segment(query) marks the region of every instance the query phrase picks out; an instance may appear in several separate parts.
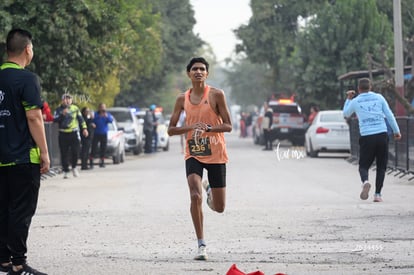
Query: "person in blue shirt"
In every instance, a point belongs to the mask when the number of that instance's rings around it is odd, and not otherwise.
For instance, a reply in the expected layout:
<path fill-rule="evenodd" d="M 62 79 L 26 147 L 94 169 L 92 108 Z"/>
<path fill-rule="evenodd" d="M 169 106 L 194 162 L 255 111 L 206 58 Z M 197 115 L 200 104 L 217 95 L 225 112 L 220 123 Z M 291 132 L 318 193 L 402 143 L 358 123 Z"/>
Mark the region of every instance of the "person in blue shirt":
<path fill-rule="evenodd" d="M 93 169 L 93 159 L 97 153 L 98 149 L 98 143 L 100 144 L 99 153 L 100 162 L 99 165 L 102 169 L 105 165 L 104 161 L 107 144 L 108 126 L 108 123 L 112 123 L 113 119 L 112 115 L 106 111 L 106 104 L 100 103 L 98 107 L 98 111 L 94 114 L 93 122 L 95 125 L 94 134 L 92 144 L 92 149 L 90 159 L 90 165 Z"/>
<path fill-rule="evenodd" d="M 368 170 L 376 158 L 376 188 L 374 198 L 374 202 L 382 202 L 381 192 L 386 172 L 388 157 L 388 139 L 386 118 L 393 132 L 395 141 L 401 139 L 401 133 L 395 118 L 388 104 L 383 96 L 375 92 L 371 91 L 371 81 L 367 78 L 361 78 L 358 83 L 358 90 L 359 94 L 355 97 L 355 91 L 351 90 L 347 91 L 347 97 L 343 109 L 343 113 L 346 118 L 350 117 L 355 112 L 358 118 L 360 133 L 359 148 L 359 172 L 362 183 L 362 190 L 359 197 L 363 200 L 368 199 L 371 186 L 368 180 Z"/>

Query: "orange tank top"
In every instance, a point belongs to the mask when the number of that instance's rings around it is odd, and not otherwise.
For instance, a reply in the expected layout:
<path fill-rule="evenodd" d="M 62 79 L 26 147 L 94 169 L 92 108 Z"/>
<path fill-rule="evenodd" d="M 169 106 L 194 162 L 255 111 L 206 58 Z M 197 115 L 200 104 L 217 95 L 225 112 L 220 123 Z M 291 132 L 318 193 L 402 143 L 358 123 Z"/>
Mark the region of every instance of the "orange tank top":
<path fill-rule="evenodd" d="M 228 159 L 223 131 L 219 133 L 213 132 L 208 132 L 197 130 L 192 130 L 187 133 L 186 140 L 185 160 L 192 157 L 203 163 L 212 164 L 220 164 L 227 163 Z M 190 97 L 191 89 L 187 90 L 185 94 L 184 107 L 186 115 L 186 125 L 191 125 L 201 121 L 212 126 L 223 124 L 222 118 L 211 108 L 209 98 L 210 86 L 205 86 L 204 94 L 199 104 L 196 105 L 190 102 Z"/>

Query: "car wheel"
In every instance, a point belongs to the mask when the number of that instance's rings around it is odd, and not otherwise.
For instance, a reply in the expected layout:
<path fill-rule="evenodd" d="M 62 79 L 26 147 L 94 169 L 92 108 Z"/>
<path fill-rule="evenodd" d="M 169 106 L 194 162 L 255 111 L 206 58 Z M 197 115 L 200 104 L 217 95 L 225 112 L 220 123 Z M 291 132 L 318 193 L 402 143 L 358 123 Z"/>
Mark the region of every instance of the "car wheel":
<path fill-rule="evenodd" d="M 125 160 L 125 150 L 123 150 L 120 156 L 120 161 L 122 164 Z"/>
<path fill-rule="evenodd" d="M 113 164 L 119 164 L 120 162 L 121 154 L 120 150 L 120 146 L 118 146 L 118 147 L 115 152 L 115 153 L 112 158 L 113 158 Z"/>
<path fill-rule="evenodd" d="M 292 145 L 295 146 L 304 146 L 305 142 L 305 138 L 299 137 L 298 138 L 294 138 L 292 141 Z"/>
<path fill-rule="evenodd" d="M 310 156 L 309 149 L 309 141 L 306 137 L 305 140 L 305 151 L 307 156 Z"/>
<path fill-rule="evenodd" d="M 314 151 L 313 148 L 311 141 L 310 139 L 309 142 L 309 156 L 312 158 L 318 157 L 318 151 Z"/>
<path fill-rule="evenodd" d="M 260 134 L 258 140 L 258 145 L 265 145 L 265 141 L 264 136 L 263 134 Z"/>
<path fill-rule="evenodd" d="M 258 136 L 256 132 L 256 130 L 254 127 L 252 132 L 253 136 L 253 141 L 255 145 L 258 145 L 259 144 L 259 140 Z"/>
<path fill-rule="evenodd" d="M 166 145 L 163 149 L 163 151 L 168 151 L 169 149 L 169 140 Z"/>

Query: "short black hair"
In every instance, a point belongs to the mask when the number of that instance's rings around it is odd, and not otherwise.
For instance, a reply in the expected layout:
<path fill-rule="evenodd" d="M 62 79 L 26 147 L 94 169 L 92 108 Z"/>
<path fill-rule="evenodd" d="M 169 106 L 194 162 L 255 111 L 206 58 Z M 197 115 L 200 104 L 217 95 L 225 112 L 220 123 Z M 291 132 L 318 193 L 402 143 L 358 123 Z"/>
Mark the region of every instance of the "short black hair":
<path fill-rule="evenodd" d="M 196 63 L 201 63 L 205 65 L 206 67 L 207 73 L 209 70 L 209 63 L 202 57 L 195 57 L 191 59 L 186 68 L 188 73 L 189 72 L 190 72 L 192 66 Z"/>
<path fill-rule="evenodd" d="M 21 54 L 27 46 L 28 45 L 33 42 L 32 41 L 32 35 L 29 31 L 17 28 L 13 29 L 8 33 L 6 43 L 6 49 L 9 54 Z"/>
<path fill-rule="evenodd" d="M 371 82 L 369 78 L 361 78 L 360 80 L 359 78 L 358 84 L 358 88 L 363 91 L 369 91 L 371 88 Z"/>

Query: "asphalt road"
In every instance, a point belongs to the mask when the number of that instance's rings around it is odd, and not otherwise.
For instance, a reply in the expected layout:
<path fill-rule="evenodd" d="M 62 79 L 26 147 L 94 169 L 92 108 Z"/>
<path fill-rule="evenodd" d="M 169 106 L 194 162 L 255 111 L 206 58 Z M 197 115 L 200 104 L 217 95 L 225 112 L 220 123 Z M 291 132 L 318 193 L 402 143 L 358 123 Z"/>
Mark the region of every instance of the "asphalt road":
<path fill-rule="evenodd" d="M 234 262 L 240 270 L 247 273 L 259 270 L 268 275 L 277 273 L 294 274 L 414 274 L 414 181 L 387 175 L 383 195 L 384 203 L 372 203 L 372 194 L 366 202 L 359 199 L 360 185 L 356 166 L 344 160 L 344 155 L 328 155 L 315 159 L 304 157 L 303 149 L 280 145 L 279 151 L 263 151 L 249 139 L 241 139 L 235 134 L 228 134 L 227 139 L 230 161 L 228 168 L 227 208 L 223 214 L 213 213 L 204 202 L 205 232 L 210 260 L 202 262 L 192 260 L 196 249 L 196 240 L 189 212 L 189 195 L 185 180 L 184 163 L 178 136 L 171 140 L 170 151 L 138 156 L 128 155 L 125 163 L 118 165 L 108 163 L 107 167 L 82 172 L 79 178 L 63 179 L 62 174 L 42 181 L 37 215 L 33 219 L 29 240 L 28 263 L 50 275 L 95 274 L 159 274 L 224 275 Z"/>

